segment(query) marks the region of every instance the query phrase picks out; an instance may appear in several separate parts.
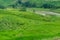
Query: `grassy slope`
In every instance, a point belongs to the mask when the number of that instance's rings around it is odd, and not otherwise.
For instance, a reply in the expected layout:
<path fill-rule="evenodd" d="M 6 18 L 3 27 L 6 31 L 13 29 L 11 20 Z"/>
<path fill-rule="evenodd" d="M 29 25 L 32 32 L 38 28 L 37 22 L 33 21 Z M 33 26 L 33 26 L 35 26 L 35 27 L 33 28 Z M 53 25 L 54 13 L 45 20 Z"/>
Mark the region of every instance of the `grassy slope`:
<path fill-rule="evenodd" d="M 47 15 L 46 17 L 32 13 L 28 12 L 24 12 L 20 11 L 20 12 L 16 10 L 14 11 L 15 10 L 10 11 L 12 10 L 0 10 L 0 40 L 40 40 L 41 38 L 45 38 L 52 37 L 60 35 L 60 23 L 59 25 L 60 21 L 60 17 L 50 16 Z M 56 23 L 57 23 L 57 24 L 56 25 Z"/>

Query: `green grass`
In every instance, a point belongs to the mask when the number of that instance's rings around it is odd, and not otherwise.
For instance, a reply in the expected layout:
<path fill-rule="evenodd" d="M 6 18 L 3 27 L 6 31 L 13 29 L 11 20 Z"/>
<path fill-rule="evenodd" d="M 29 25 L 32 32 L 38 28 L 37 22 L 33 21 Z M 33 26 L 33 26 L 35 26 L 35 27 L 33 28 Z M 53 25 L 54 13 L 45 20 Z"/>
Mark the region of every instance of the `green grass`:
<path fill-rule="evenodd" d="M 41 15 L 36 14 L 31 12 L 26 12 L 14 10 L 0 10 L 0 40 L 40 40 L 46 38 L 51 38 L 56 36 L 60 36 L 60 17 L 53 16 L 47 15 L 46 17 Z"/>

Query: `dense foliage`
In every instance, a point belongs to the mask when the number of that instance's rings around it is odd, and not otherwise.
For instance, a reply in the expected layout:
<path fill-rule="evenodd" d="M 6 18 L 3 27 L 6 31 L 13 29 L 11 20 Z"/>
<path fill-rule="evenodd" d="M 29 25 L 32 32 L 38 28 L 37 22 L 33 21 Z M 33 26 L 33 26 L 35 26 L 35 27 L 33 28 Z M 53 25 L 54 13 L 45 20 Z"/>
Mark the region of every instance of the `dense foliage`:
<path fill-rule="evenodd" d="M 5 0 L 0 0 L 0 6 L 4 6 L 7 7 L 5 6 L 14 8 L 25 7 L 30 7 L 43 8 L 60 8 L 60 4 L 59 6 L 60 2 L 59 0 L 56 1 L 50 0 L 45 1 L 47 0 L 37 0 L 39 1 L 35 0 L 7 0 L 9 1 Z"/>

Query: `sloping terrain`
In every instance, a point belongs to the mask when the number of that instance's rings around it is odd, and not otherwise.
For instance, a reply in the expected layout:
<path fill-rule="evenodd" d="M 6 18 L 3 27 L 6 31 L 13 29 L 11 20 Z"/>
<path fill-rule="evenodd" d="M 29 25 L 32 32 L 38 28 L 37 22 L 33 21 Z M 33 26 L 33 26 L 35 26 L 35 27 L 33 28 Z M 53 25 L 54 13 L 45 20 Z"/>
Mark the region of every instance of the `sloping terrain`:
<path fill-rule="evenodd" d="M 35 0 L 0 0 L 0 40 L 60 40 L 60 14 L 57 13 L 60 13 L 60 1 L 58 0 L 37 0 L 39 1 Z M 36 13 L 35 11 L 36 9 Z M 39 11 L 40 10 L 42 11 Z M 53 12 L 50 12 L 51 11 Z"/>
<path fill-rule="evenodd" d="M 58 36 L 60 36 L 60 17 L 47 15 L 45 18 L 44 16 L 33 13 L 29 12 L 26 12 L 14 10 L 0 10 L 0 40 L 41 40 L 45 38 L 50 38 Z"/>

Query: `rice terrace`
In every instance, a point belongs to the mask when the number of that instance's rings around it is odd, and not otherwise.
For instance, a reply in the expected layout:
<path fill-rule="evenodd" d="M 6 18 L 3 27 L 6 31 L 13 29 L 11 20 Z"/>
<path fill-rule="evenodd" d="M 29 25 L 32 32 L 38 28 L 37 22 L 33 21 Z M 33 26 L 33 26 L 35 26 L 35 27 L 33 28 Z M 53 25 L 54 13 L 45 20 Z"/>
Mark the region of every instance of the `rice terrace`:
<path fill-rule="evenodd" d="M 0 0 L 0 40 L 60 40 L 60 0 Z"/>

